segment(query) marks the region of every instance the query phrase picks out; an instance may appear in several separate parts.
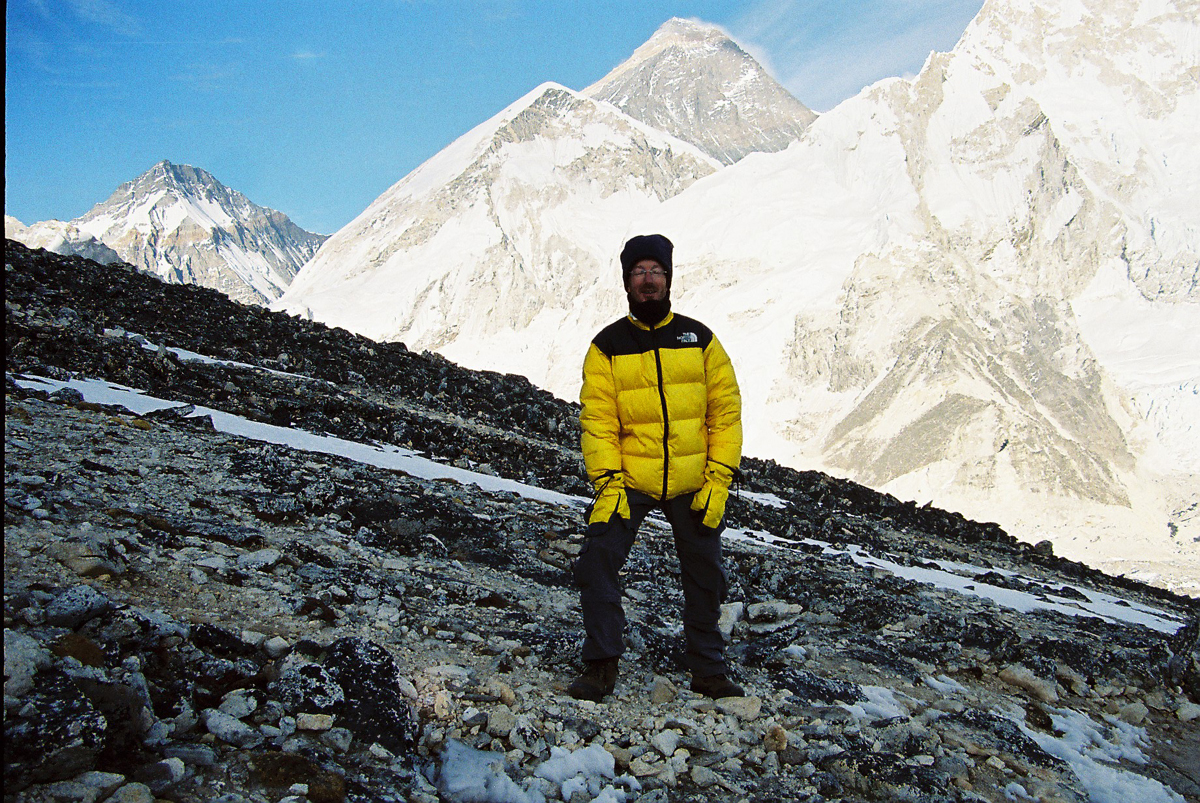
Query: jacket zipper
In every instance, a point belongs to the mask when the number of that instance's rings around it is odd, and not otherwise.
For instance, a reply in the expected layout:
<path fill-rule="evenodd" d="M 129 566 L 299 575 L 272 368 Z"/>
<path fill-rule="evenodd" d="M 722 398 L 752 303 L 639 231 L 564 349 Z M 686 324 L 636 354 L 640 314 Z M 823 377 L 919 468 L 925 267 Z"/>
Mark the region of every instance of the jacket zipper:
<path fill-rule="evenodd" d="M 668 410 L 666 397 L 660 351 L 658 344 L 659 340 L 659 329 L 652 329 L 651 334 L 655 355 L 657 371 L 658 386 L 662 408 L 664 428 L 663 441 L 663 479 L 661 501 L 665 502 L 667 498 L 668 484 L 668 465 L 669 455 L 668 451 L 669 425 Z"/>

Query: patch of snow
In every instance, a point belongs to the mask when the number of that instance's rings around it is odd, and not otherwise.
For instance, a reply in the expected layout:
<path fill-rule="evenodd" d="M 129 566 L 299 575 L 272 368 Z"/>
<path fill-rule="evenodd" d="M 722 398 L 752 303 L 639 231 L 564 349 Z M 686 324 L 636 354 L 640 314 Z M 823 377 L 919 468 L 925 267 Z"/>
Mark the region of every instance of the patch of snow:
<path fill-rule="evenodd" d="M 747 499 L 763 506 L 781 509 L 786 508 L 787 502 L 775 495 L 770 493 L 755 492 L 739 490 L 735 494 L 740 498 Z"/>
<path fill-rule="evenodd" d="M 442 754 L 442 763 L 437 776 L 437 789 L 449 799 L 461 803 L 545 803 L 545 796 L 535 785 L 550 782 L 559 786 L 561 799 L 565 801 L 586 801 L 590 803 L 625 803 L 628 792 L 616 786 L 625 786 L 631 791 L 640 790 L 640 783 L 630 775 L 615 777 L 615 758 L 597 743 L 575 751 L 552 746 L 550 758 L 540 764 L 523 789 L 505 774 L 505 754 L 477 750 L 456 740 L 449 740 Z"/>
<path fill-rule="evenodd" d="M 476 485 L 485 491 L 515 493 L 526 498 L 563 505 L 582 505 L 590 501 L 507 479 L 473 472 L 441 464 L 420 456 L 418 452 L 390 445 L 372 445 L 254 421 L 210 408 L 152 397 L 139 390 L 101 380 L 74 378 L 66 382 L 24 374 L 15 380 L 22 387 L 52 392 L 64 388 L 71 388 L 81 393 L 86 401 L 99 404 L 120 406 L 137 415 L 168 409 L 191 407 L 187 417 L 210 417 L 217 431 L 262 442 L 276 444 L 311 452 L 338 456 L 376 467 L 400 471 L 415 477 L 432 480 L 447 480 Z"/>
<path fill-rule="evenodd" d="M 1037 594 L 1001 587 L 975 580 L 974 577 L 992 571 L 1037 583 L 1014 573 L 946 561 L 935 561 L 936 569 L 925 566 L 906 566 L 870 554 L 857 545 L 848 545 L 846 549 L 835 549 L 827 542 L 806 538 L 802 543 L 823 547 L 825 554 L 847 554 L 860 566 L 885 570 L 904 578 L 931 585 L 937 588 L 989 599 L 1001 606 L 1022 612 L 1045 610 L 1073 616 L 1095 617 L 1111 622 L 1119 621 L 1142 626 L 1164 633 L 1175 633 L 1187 623 L 1169 613 L 1110 595 L 1078 587 L 1071 587 L 1086 597 L 1087 601 L 1055 596 L 1051 593 Z M 772 546 L 794 548 L 797 542 L 762 531 L 746 529 L 727 529 L 724 537 Z"/>
<path fill-rule="evenodd" d="M 909 709 L 900 701 L 896 699 L 896 692 L 883 687 L 865 685 L 859 687 L 867 699 L 853 704 L 839 703 L 841 707 L 853 714 L 857 719 L 868 722 L 873 721 L 891 719 L 895 717 L 908 717 L 910 713 Z"/>
<path fill-rule="evenodd" d="M 1110 717 L 1107 728 L 1079 712 L 1065 709 L 1051 709 L 1050 714 L 1055 731 L 1064 735 L 1058 736 L 1031 729 L 1018 722 L 1021 730 L 1049 754 L 1068 763 L 1088 795 L 1089 803 L 1185 803 L 1185 799 L 1173 790 L 1157 781 L 1125 770 L 1114 764 L 1123 760 L 1141 764 L 1147 761 L 1139 748 L 1146 743 L 1144 730 Z"/>

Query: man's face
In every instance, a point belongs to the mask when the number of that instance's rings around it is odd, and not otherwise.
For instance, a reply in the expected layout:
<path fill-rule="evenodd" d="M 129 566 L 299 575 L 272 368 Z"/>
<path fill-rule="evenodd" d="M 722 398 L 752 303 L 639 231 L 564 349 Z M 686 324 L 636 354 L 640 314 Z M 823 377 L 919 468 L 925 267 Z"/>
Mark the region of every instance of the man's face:
<path fill-rule="evenodd" d="M 635 264 L 630 272 L 629 287 L 630 294 L 633 299 L 640 302 L 663 299 L 666 295 L 667 287 L 665 272 L 663 268 L 657 261 L 650 259 L 643 259 Z"/>

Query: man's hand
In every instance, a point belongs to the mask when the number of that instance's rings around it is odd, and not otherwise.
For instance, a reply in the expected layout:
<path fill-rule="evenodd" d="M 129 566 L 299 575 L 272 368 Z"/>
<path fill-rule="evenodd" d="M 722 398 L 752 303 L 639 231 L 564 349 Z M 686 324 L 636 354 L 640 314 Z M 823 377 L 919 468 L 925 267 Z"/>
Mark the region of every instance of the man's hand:
<path fill-rule="evenodd" d="M 626 492 L 623 487 L 616 483 L 609 483 L 601 491 L 593 503 L 587 522 L 589 526 L 597 524 L 604 525 L 610 521 L 614 514 L 626 520 L 631 516 Z"/>
<path fill-rule="evenodd" d="M 695 495 L 690 506 L 691 510 L 699 513 L 699 523 L 702 527 L 712 530 L 719 528 L 723 518 L 728 497 L 728 488 L 711 482 L 706 482 Z"/>

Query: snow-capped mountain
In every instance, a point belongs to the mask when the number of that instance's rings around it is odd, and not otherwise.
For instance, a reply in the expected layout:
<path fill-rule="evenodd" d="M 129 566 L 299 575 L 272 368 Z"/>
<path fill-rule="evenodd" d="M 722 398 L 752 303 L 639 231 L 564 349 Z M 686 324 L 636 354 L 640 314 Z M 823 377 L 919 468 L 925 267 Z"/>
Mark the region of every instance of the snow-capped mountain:
<path fill-rule="evenodd" d="M 539 373 L 547 369 L 547 351 L 571 353 L 588 339 L 576 330 L 559 326 L 565 317 L 617 316 L 624 302 L 613 295 L 603 270 L 629 230 L 612 228 L 613 221 L 643 215 L 721 165 L 693 146 L 640 123 L 611 106 L 548 82 L 469 132 L 390 189 L 347 226 L 330 238 L 297 276 L 277 307 L 341 325 L 380 340 L 402 339 L 424 348 L 444 348 L 463 340 L 506 351 L 520 362 L 520 373 Z M 517 370 L 509 359 L 506 370 Z"/>
<path fill-rule="evenodd" d="M 220 290 L 234 299 L 248 303 L 266 303 L 278 297 L 298 270 L 315 252 L 326 237 L 299 229 L 285 214 L 255 204 L 239 192 L 227 187 L 203 169 L 163 161 L 135 179 L 122 185 L 107 199 L 70 224 L 113 249 L 123 260 L 170 282 L 198 284 Z"/>
<path fill-rule="evenodd" d="M 691 143 L 723 163 L 731 164 L 751 152 L 778 152 L 796 140 L 817 116 L 770 77 L 760 65 L 717 26 L 673 17 L 628 59 L 599 81 L 585 89 L 583 94 L 614 104 L 630 116 Z"/>
<path fill-rule="evenodd" d="M 72 223 L 58 220 L 41 221 L 28 226 L 12 216 L 5 215 L 5 237 L 22 243 L 31 248 L 42 248 L 55 253 L 71 256 L 79 256 L 104 264 L 110 264 L 122 261 L 118 254 L 93 236 L 82 231 Z"/>
<path fill-rule="evenodd" d="M 567 398 L 576 396 L 585 342 L 623 307 L 616 256 L 626 235 L 662 230 L 676 242 L 675 307 L 712 325 L 733 357 L 746 399 L 747 453 L 799 466 L 831 469 L 900 496 L 954 508 L 973 518 L 995 520 L 1026 540 L 1051 539 L 1061 554 L 1126 573 L 1184 572 L 1200 577 L 1200 289 L 1200 153 L 1194 133 L 1200 102 L 1194 77 L 1197 24 L 1180 3 L 1093 0 L 1052 8 L 1026 0 L 989 1 L 951 54 L 933 54 L 915 80 L 887 79 L 820 117 L 786 151 L 753 154 L 715 172 L 695 169 L 671 191 L 617 196 L 605 188 L 646 186 L 646 149 L 603 150 L 614 159 L 574 170 L 573 154 L 604 146 L 608 133 L 587 114 L 557 116 L 553 134 L 515 143 L 496 136 L 538 93 L 468 135 L 398 184 L 341 233 L 300 274 L 282 305 L 374 337 L 437 350 L 466 365 L 520 373 Z M 687 107 L 669 89 L 692 84 L 651 72 L 663 106 Z M 482 157 L 488 170 L 463 169 Z"/>

